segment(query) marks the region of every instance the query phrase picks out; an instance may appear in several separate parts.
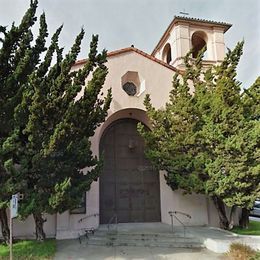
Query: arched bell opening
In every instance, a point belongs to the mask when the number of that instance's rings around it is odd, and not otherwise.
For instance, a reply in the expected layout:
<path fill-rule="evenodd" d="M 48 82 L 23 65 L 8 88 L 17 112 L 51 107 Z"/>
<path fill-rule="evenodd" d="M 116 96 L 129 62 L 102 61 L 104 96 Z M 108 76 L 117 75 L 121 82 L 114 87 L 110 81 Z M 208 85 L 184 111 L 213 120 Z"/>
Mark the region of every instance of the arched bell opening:
<path fill-rule="evenodd" d="M 193 58 L 197 58 L 199 52 L 205 47 L 206 49 L 204 55 L 205 58 L 207 58 L 207 52 L 206 54 L 207 48 L 207 36 L 204 32 L 200 31 L 195 31 L 197 32 L 194 32 L 191 39 L 192 47 L 192 56 Z"/>
<path fill-rule="evenodd" d="M 172 62 L 171 47 L 169 43 L 167 43 L 164 48 L 163 51 L 162 57 L 163 61 L 167 63 L 168 64 L 170 64 L 171 60 Z"/>

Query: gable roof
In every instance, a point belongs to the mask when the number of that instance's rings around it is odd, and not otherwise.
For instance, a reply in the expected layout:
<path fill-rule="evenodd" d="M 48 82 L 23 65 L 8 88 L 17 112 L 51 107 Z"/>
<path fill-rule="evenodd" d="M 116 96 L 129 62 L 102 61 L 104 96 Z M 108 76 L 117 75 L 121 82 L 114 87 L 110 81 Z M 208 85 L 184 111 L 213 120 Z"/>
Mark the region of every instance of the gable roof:
<path fill-rule="evenodd" d="M 176 24 L 179 22 L 189 22 L 192 24 L 200 25 L 205 24 L 211 24 L 212 26 L 216 25 L 215 26 L 221 27 L 224 29 L 224 33 L 233 25 L 228 23 L 223 22 L 219 22 L 210 20 L 196 18 L 180 16 L 174 16 L 174 18 L 167 28 L 154 49 L 151 54 L 153 56 L 154 56 L 156 52 L 167 37 L 175 24 Z"/>
<path fill-rule="evenodd" d="M 130 52 L 134 52 L 139 54 L 163 66 L 167 68 L 176 72 L 178 71 L 176 68 L 166 63 L 161 60 L 158 59 L 153 56 L 142 51 L 134 47 L 126 47 L 128 48 L 123 48 L 118 50 L 112 51 L 107 53 L 107 57 L 113 57 L 122 54 Z M 80 65 L 84 64 L 87 60 L 88 59 L 81 59 L 83 60 L 79 60 L 73 65 Z"/>

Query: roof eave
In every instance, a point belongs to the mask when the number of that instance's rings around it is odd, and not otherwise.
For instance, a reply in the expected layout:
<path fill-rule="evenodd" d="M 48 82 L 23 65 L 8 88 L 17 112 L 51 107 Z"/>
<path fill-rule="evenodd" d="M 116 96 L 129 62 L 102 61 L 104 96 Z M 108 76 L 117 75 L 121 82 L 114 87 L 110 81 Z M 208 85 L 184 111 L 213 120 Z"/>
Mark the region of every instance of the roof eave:
<path fill-rule="evenodd" d="M 176 72 L 178 72 L 178 70 L 174 67 L 166 63 L 165 62 L 158 59 L 153 56 L 138 49 L 134 47 L 128 47 L 126 48 L 125 48 L 113 51 L 107 53 L 107 57 L 109 58 L 118 55 L 133 51 L 134 52 L 139 54 L 167 68 Z M 87 59 L 83 59 L 78 61 L 73 65 L 76 66 L 77 66 L 85 64 L 87 61 Z"/>

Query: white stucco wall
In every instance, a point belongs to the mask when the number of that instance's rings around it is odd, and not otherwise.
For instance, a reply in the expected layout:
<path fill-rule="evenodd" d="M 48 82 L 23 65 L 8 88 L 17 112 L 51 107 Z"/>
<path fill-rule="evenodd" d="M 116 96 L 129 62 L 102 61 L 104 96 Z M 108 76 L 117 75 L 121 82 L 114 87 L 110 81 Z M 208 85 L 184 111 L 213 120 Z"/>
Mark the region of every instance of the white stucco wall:
<path fill-rule="evenodd" d="M 208 219 L 207 200 L 205 196 L 196 194 L 192 194 L 184 195 L 182 190 L 174 191 L 168 186 L 164 177 L 165 172 L 160 171 L 160 181 L 161 203 L 161 214 L 163 223 L 171 224 L 171 218 L 168 211 L 179 211 L 190 215 L 192 219 L 190 219 L 183 215 L 179 214 L 176 216 L 186 225 L 208 225 Z M 179 226 L 177 225 L 182 225 L 173 217 L 173 224 Z"/>

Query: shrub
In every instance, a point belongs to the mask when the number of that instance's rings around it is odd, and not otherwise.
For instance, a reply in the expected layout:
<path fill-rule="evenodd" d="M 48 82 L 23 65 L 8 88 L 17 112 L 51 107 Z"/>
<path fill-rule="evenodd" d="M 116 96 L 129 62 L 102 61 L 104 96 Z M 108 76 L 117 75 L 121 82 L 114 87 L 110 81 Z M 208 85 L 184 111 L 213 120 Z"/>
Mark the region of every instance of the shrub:
<path fill-rule="evenodd" d="M 228 259 L 233 260 L 258 260 L 260 255 L 254 250 L 250 247 L 250 246 L 239 243 L 233 243 L 230 245 L 230 249 L 228 253 L 227 252 Z"/>

